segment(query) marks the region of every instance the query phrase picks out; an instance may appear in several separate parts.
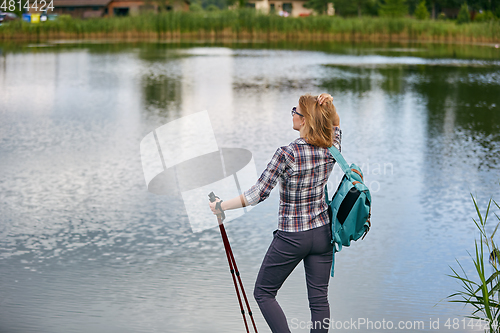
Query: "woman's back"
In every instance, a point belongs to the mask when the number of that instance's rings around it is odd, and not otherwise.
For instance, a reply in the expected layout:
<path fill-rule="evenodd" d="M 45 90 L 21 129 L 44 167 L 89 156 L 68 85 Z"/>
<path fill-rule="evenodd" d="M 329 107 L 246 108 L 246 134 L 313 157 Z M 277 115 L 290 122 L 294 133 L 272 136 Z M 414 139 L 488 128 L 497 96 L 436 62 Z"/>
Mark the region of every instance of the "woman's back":
<path fill-rule="evenodd" d="M 283 152 L 289 159 L 285 171 L 280 178 L 280 201 L 278 230 L 293 232 L 309 230 L 329 223 L 327 212 L 327 207 L 324 196 L 324 188 L 333 169 L 335 161 L 327 149 L 308 144 L 303 138 L 298 138 L 287 146 L 281 148 Z M 335 133 L 335 138 L 334 145 L 340 150 L 340 140 L 341 132 L 337 126 Z"/>

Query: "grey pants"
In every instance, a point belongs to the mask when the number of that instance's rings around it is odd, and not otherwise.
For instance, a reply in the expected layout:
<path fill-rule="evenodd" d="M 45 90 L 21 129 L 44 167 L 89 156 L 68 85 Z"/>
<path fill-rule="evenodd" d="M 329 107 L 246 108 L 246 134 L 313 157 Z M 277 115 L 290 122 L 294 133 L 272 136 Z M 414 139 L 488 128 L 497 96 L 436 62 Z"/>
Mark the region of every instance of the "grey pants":
<path fill-rule="evenodd" d="M 330 315 L 330 311 L 327 294 L 331 268 L 333 247 L 330 243 L 331 234 L 329 224 L 315 229 L 299 232 L 285 232 L 277 230 L 274 233 L 274 238 L 265 256 L 256 281 L 254 292 L 254 296 L 264 317 L 273 333 L 290 332 L 286 318 L 281 308 L 275 298 L 278 291 L 284 282 L 301 260 L 304 262 L 311 319 L 313 325 L 311 331 L 315 333 L 327 332 Z M 322 324 L 327 317 L 326 325 Z"/>

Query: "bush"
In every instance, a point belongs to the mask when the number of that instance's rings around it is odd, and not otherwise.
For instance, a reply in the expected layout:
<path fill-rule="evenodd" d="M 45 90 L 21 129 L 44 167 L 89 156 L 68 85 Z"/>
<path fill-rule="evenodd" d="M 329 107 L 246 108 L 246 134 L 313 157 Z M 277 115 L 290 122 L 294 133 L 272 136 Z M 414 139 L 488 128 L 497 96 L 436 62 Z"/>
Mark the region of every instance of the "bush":
<path fill-rule="evenodd" d="M 73 21 L 73 19 L 71 15 L 67 14 L 62 14 L 57 17 L 57 20 L 61 22 L 68 23 L 72 21 Z"/>
<path fill-rule="evenodd" d="M 442 20 L 443 21 L 447 19 L 446 14 L 445 15 L 442 11 L 437 17 L 438 20 Z"/>
<path fill-rule="evenodd" d="M 190 3 L 189 10 L 193 12 L 198 12 L 203 11 L 203 9 L 201 5 L 197 3 L 192 3 L 191 5 Z"/>
<path fill-rule="evenodd" d="M 430 15 L 425 3 L 425 0 L 422 0 L 418 5 L 416 8 L 415 13 L 414 13 L 416 18 L 420 20 L 425 20 L 429 19 Z"/>
<path fill-rule="evenodd" d="M 461 7 L 457 17 L 457 22 L 458 24 L 469 23 L 470 21 L 470 15 L 467 4 L 465 2 Z"/>
<path fill-rule="evenodd" d="M 215 6 L 217 5 L 211 4 L 208 6 L 207 6 L 206 10 L 209 11 L 218 11 L 220 10 L 219 7 Z"/>
<path fill-rule="evenodd" d="M 487 10 L 488 11 L 485 11 L 476 15 L 474 19 L 475 22 L 488 22 L 496 19 L 495 18 L 494 14 L 491 11 Z"/>
<path fill-rule="evenodd" d="M 384 4 L 380 5 L 379 14 L 380 16 L 385 17 L 390 17 L 394 18 L 403 17 L 408 14 L 408 7 L 405 0 L 386 0 Z"/>

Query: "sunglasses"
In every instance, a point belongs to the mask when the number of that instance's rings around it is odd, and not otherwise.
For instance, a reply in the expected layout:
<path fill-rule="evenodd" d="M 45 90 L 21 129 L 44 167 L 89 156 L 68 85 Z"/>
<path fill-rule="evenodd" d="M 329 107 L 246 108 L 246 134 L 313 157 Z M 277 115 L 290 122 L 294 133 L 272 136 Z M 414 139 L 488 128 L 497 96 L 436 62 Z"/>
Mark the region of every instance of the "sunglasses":
<path fill-rule="evenodd" d="M 291 112 L 292 117 L 295 113 L 296 114 L 300 116 L 304 117 L 302 114 L 296 111 L 296 107 L 293 107 L 291 111 Z"/>

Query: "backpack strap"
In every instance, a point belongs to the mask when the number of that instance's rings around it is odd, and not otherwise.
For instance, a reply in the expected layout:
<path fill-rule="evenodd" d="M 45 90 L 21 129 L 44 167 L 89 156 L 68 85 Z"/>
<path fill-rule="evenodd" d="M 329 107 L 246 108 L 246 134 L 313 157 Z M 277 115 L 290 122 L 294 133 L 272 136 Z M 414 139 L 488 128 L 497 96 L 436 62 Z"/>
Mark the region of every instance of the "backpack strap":
<path fill-rule="evenodd" d="M 349 166 L 338 149 L 334 146 L 332 146 L 328 148 L 328 149 L 345 174 L 349 175 L 351 172 Z"/>
<path fill-rule="evenodd" d="M 332 259 L 331 276 L 334 277 L 335 256 L 336 253 L 341 251 L 342 247 L 342 243 L 338 235 L 336 233 L 334 238 L 331 242 L 333 246 L 333 255 Z"/>
<path fill-rule="evenodd" d="M 349 166 L 338 149 L 334 146 L 328 147 L 328 149 L 337 163 L 338 163 L 344 173 L 345 173 L 349 178 L 352 172 Z M 342 248 L 342 243 L 340 238 L 335 229 L 335 219 L 332 223 L 332 238 L 331 242 L 333 246 L 333 256 L 331 272 L 331 276 L 334 277 L 335 255 L 336 252 L 340 252 Z M 325 191 L 327 199 L 327 203 L 330 204 L 328 197 L 327 186 L 325 186 Z"/>
<path fill-rule="evenodd" d="M 334 273 L 335 259 L 335 249 L 333 252 L 332 264 L 331 273 L 331 277 L 334 277 Z"/>

